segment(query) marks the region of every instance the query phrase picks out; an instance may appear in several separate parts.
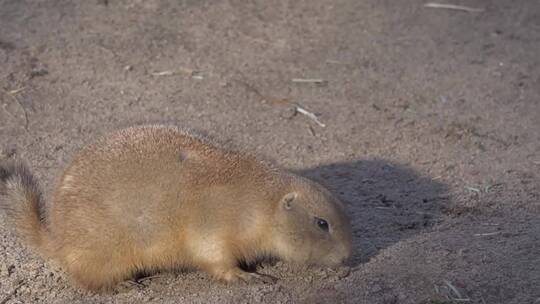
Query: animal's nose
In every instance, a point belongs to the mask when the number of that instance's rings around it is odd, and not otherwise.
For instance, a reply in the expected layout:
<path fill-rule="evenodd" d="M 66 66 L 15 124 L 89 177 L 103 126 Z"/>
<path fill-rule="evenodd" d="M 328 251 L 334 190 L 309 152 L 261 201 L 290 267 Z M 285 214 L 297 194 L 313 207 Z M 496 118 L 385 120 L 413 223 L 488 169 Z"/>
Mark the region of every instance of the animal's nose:
<path fill-rule="evenodd" d="M 349 243 L 347 243 L 342 246 L 342 252 L 343 254 L 342 261 L 345 262 L 351 257 L 352 253 L 352 245 Z"/>
<path fill-rule="evenodd" d="M 350 251 L 346 251 L 346 253 L 342 255 L 340 260 L 340 264 L 344 265 L 348 265 L 347 264 L 350 260 L 351 256 Z"/>

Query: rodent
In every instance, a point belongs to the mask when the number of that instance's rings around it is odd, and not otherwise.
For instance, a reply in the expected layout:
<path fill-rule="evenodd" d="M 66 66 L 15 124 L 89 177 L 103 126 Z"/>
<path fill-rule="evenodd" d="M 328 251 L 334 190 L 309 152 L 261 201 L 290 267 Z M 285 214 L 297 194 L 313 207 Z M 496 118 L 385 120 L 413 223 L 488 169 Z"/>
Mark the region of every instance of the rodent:
<path fill-rule="evenodd" d="M 0 208 L 6 212 L 20 236 L 43 256 L 57 261 L 78 285 L 89 290 L 101 290 L 108 289 L 142 271 L 189 267 L 200 269 L 225 282 L 246 281 L 268 281 L 268 277 L 257 273 L 246 272 L 239 267 L 239 263 L 251 263 L 266 257 L 272 257 L 299 264 L 339 265 L 351 256 L 351 226 L 343 204 L 320 184 L 282 169 L 251 154 L 228 148 L 211 140 L 174 126 L 156 125 L 135 126 L 114 132 L 81 149 L 62 174 L 53 192 L 51 204 L 46 204 L 35 177 L 20 161 L 0 161 Z"/>

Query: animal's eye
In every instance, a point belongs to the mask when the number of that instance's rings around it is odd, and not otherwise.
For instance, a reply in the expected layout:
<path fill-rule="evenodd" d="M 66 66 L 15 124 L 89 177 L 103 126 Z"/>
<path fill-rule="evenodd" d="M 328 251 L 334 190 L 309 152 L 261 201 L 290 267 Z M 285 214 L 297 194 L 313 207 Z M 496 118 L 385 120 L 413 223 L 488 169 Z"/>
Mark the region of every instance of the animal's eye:
<path fill-rule="evenodd" d="M 324 231 L 327 232 L 329 231 L 329 225 L 327 221 L 323 219 L 319 218 L 316 218 L 316 223 L 319 228 Z"/>

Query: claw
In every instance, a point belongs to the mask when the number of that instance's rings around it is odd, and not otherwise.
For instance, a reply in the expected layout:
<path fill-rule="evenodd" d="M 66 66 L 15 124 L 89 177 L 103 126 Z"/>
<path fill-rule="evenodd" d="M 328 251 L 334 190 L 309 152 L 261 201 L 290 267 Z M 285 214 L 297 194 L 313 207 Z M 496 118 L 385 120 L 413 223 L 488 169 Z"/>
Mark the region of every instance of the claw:
<path fill-rule="evenodd" d="M 276 282 L 278 280 L 274 277 L 269 275 L 263 274 L 253 273 L 249 273 L 251 280 L 259 283 L 272 284 Z"/>
<path fill-rule="evenodd" d="M 275 283 L 277 279 L 269 275 L 247 272 L 240 269 L 236 269 L 229 273 L 229 277 L 225 279 L 228 283 L 232 283 L 236 282 L 241 281 L 248 284 L 250 283 L 269 284 Z"/>

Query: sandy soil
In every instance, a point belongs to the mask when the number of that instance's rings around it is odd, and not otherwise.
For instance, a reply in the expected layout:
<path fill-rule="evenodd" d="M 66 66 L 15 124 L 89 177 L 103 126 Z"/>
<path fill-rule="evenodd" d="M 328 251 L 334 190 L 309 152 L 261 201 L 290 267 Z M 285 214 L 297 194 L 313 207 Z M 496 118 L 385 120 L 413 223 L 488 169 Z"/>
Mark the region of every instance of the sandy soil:
<path fill-rule="evenodd" d="M 109 130 L 145 122 L 167 122 L 199 129 L 263 155 L 326 184 L 346 202 L 353 218 L 355 253 L 349 275 L 323 268 L 299 269 L 282 263 L 261 265 L 260 271 L 280 278 L 275 285 L 226 286 L 212 281 L 202 272 L 166 273 L 136 285 L 123 283 L 110 294 L 93 294 L 72 288 L 64 273 L 25 249 L 2 219 L 0 231 L 0 303 L 342 303 L 540 303 L 540 1 L 475 0 L 450 2 L 485 9 L 479 13 L 423 8 L 424 1 L 355 0 L 227 1 L 104 0 L 82 1 L 0 0 L 0 143 L 4 156 L 19 157 L 28 161 L 48 191 L 76 148 Z M 325 127 L 294 111 L 294 103 L 318 115 Z M 324 83 L 297 83 L 294 78 L 324 79 Z"/>

